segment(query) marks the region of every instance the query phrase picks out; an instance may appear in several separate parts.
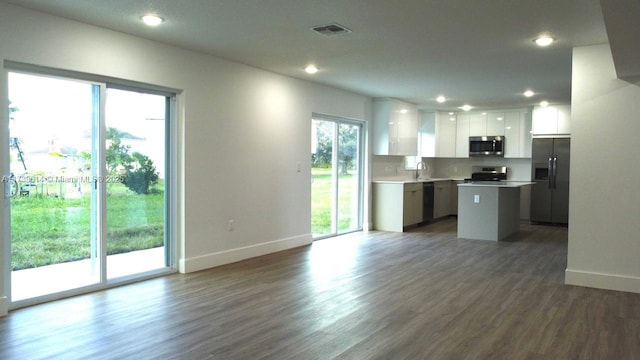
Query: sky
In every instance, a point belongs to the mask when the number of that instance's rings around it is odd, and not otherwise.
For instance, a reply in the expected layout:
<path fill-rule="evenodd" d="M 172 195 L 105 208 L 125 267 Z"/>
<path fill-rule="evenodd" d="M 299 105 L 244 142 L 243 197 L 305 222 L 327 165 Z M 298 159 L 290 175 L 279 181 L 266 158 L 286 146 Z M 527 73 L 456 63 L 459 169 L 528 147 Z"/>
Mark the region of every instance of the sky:
<path fill-rule="evenodd" d="M 61 166 L 60 161 L 52 159 L 51 151 L 68 154 L 80 151 L 91 152 L 92 102 L 92 83 L 44 76 L 9 72 L 9 98 L 12 107 L 17 107 L 18 111 L 12 113 L 10 124 L 11 137 L 17 137 L 24 152 L 28 170 L 54 171 Z M 164 135 L 165 97 L 115 89 L 107 89 L 105 121 L 107 127 L 113 127 L 144 140 L 123 140 L 132 147 L 132 151 L 138 151 L 150 157 L 154 162 L 158 171 L 162 174 L 164 169 Z M 12 171 L 19 171 L 16 162 L 13 158 L 11 166 Z"/>

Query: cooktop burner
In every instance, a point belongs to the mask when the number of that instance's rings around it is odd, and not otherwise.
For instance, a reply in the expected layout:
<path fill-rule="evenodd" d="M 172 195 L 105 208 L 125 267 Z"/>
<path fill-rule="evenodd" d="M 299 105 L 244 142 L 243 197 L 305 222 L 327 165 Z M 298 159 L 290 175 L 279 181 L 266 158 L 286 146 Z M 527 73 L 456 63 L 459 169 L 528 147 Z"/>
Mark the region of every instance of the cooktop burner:
<path fill-rule="evenodd" d="M 483 166 L 473 166 L 472 171 L 471 178 L 464 180 L 467 181 L 502 181 L 507 179 L 507 167 L 499 167 L 489 166 L 491 167 Z"/>

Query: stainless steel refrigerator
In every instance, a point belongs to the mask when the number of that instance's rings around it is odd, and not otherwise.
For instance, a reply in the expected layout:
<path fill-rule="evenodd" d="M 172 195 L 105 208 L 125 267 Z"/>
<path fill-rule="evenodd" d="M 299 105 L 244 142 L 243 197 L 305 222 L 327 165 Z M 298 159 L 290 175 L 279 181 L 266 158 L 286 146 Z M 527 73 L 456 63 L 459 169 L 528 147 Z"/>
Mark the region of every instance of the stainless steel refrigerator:
<path fill-rule="evenodd" d="M 570 138 L 534 138 L 532 148 L 532 181 L 536 183 L 531 186 L 531 196 L 530 219 L 533 222 L 561 224 L 567 224 L 569 211 L 569 178 L 570 156 Z"/>

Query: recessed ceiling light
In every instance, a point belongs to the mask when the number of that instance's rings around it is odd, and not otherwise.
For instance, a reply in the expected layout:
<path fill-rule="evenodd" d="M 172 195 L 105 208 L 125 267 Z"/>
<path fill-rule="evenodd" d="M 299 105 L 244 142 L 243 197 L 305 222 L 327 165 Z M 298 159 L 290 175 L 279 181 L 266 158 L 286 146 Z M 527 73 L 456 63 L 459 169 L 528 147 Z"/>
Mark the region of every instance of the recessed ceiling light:
<path fill-rule="evenodd" d="M 437 97 L 436 100 L 439 103 L 443 103 L 447 100 L 445 96 L 441 95 Z"/>
<path fill-rule="evenodd" d="M 471 106 L 467 104 L 464 105 L 460 108 L 464 111 L 468 111 L 472 109 L 472 106 Z"/>
<path fill-rule="evenodd" d="M 309 74 L 314 74 L 318 72 L 319 70 L 319 68 L 317 66 L 313 65 L 309 65 L 305 68 L 305 72 L 307 72 Z"/>
<path fill-rule="evenodd" d="M 540 104 L 540 106 L 545 107 L 546 107 L 550 104 L 549 103 L 548 101 L 541 101 Z"/>
<path fill-rule="evenodd" d="M 551 44 L 556 40 L 553 37 L 545 35 L 544 35 L 534 39 L 534 41 L 538 46 L 543 47 L 549 46 Z"/>
<path fill-rule="evenodd" d="M 409 112 L 408 111 L 407 109 L 401 109 L 400 112 L 401 114 L 405 114 Z"/>
<path fill-rule="evenodd" d="M 450 112 L 447 114 L 451 115 L 454 115 L 454 112 Z"/>
<path fill-rule="evenodd" d="M 536 94 L 531 90 L 527 90 L 524 92 L 524 96 L 527 97 L 531 97 Z"/>
<path fill-rule="evenodd" d="M 141 17 L 141 18 L 144 23 L 149 26 L 157 26 L 164 22 L 164 19 L 156 15 L 152 14 L 148 14 Z"/>

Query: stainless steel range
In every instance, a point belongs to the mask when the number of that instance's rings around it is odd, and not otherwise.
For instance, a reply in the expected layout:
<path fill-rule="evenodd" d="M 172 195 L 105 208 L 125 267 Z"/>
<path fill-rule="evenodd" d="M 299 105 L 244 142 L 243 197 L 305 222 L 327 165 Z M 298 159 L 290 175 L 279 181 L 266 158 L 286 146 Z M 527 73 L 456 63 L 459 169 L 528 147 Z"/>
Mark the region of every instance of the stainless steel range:
<path fill-rule="evenodd" d="M 507 179 L 507 167 L 503 166 L 472 166 L 472 171 L 471 178 L 465 179 L 465 182 L 486 181 L 503 181 Z"/>

